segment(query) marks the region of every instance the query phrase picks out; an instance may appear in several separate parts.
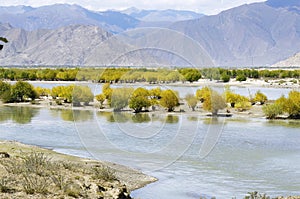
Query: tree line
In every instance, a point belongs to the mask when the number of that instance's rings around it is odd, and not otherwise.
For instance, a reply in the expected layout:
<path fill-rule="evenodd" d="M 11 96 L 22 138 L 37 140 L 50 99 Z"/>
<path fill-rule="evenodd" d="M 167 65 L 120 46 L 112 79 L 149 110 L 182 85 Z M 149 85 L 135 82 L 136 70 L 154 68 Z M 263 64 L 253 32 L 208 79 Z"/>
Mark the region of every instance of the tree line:
<path fill-rule="evenodd" d="M 270 79 L 287 78 L 294 78 L 296 79 L 300 77 L 300 70 L 271 70 L 249 69 L 236 69 L 214 68 L 201 68 L 203 69 L 189 68 L 168 69 L 164 68 L 152 69 L 140 68 L 136 69 L 128 68 L 107 68 L 109 69 L 101 68 L 52 68 L 54 69 L 46 68 L 0 68 L 0 80 L 21 80 L 25 81 L 29 80 L 36 81 L 34 80 L 57 81 L 90 81 L 104 83 L 117 83 L 115 82 L 125 83 L 146 82 L 155 84 L 156 83 L 169 83 L 181 81 L 183 82 L 187 81 L 192 82 L 202 79 L 219 80 L 219 81 L 228 82 L 232 79 L 236 79 L 238 81 L 244 81 L 248 78 L 260 79 L 262 78 L 266 80 Z"/>
<path fill-rule="evenodd" d="M 218 115 L 218 111 L 220 110 L 233 108 L 240 112 L 249 110 L 254 104 L 263 105 L 262 110 L 268 119 L 282 118 L 278 116 L 286 114 L 288 118 L 295 119 L 300 119 L 300 91 L 292 90 L 287 97 L 283 96 L 273 102 L 268 102 L 267 96 L 260 91 L 256 91 L 255 95 L 249 97 L 237 94 L 232 91 L 228 86 L 222 94 L 209 87 L 204 87 L 198 90 L 193 94 L 187 94 L 184 98 L 180 98 L 179 93 L 171 89 L 163 90 L 159 87 L 151 89 L 147 89 L 140 87 L 135 89 L 130 87 L 112 88 L 110 83 L 103 84 L 102 89 L 102 93 L 95 95 L 87 85 L 76 85 L 72 84 L 67 86 L 57 86 L 50 89 L 38 87 L 33 87 L 29 82 L 19 81 L 12 85 L 6 82 L 0 81 L 0 99 L 5 103 L 32 101 L 40 97 L 51 97 L 57 105 L 61 105 L 64 103 L 68 103 L 74 106 L 88 105 L 96 100 L 100 104 L 99 108 L 111 108 L 115 111 L 121 111 L 125 109 L 129 109 L 137 113 L 144 111 L 154 110 L 158 107 L 163 107 L 166 111 L 171 112 L 183 102 L 194 112 L 198 106 L 204 110 L 212 113 L 212 115 Z"/>

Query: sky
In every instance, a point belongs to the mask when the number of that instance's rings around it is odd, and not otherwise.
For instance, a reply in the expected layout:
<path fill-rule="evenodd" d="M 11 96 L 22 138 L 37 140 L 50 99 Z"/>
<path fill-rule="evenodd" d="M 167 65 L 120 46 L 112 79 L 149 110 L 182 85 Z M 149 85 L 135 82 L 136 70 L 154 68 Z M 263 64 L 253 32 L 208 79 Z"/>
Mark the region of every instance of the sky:
<path fill-rule="evenodd" d="M 165 9 L 191 10 L 200 13 L 210 15 L 217 14 L 224 10 L 244 4 L 256 2 L 261 2 L 266 0 L 142 0 L 80 0 L 0 0 L 0 6 L 21 5 L 26 5 L 34 7 L 38 7 L 44 5 L 49 5 L 59 3 L 77 4 L 91 10 L 101 11 L 110 9 L 111 10 L 122 10 L 131 7 L 135 7 L 139 9 L 156 9 L 160 10 Z"/>

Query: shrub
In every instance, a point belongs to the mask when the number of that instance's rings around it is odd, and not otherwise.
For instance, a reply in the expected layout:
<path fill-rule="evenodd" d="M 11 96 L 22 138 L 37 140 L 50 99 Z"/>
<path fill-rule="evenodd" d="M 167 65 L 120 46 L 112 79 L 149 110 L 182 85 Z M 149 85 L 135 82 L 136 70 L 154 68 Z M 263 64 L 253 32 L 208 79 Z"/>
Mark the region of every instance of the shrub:
<path fill-rule="evenodd" d="M 197 104 L 197 99 L 194 95 L 190 94 L 187 94 L 185 98 L 189 107 L 193 110 L 191 111 L 194 111 Z"/>
<path fill-rule="evenodd" d="M 283 113 L 283 107 L 279 104 L 274 103 L 274 104 L 267 105 L 263 106 L 263 109 L 262 109 L 268 120 L 269 119 L 274 119 L 279 115 Z"/>
<path fill-rule="evenodd" d="M 253 100 L 255 101 L 253 102 L 258 102 L 262 105 L 268 100 L 266 95 L 264 95 L 261 91 L 257 91 Z"/>
<path fill-rule="evenodd" d="M 93 169 L 93 178 L 95 179 L 99 179 L 107 181 L 112 181 L 117 180 L 117 178 L 115 174 L 115 171 L 112 169 L 106 166 L 100 165 L 102 166 L 95 166 Z"/>
<path fill-rule="evenodd" d="M 176 92 L 175 94 L 175 91 L 173 91 L 169 89 L 170 90 L 166 90 L 161 93 L 160 105 L 168 109 L 168 112 L 170 112 L 174 111 L 174 108 L 179 105 L 179 98 Z"/>
<path fill-rule="evenodd" d="M 236 78 L 236 81 L 241 81 L 239 82 L 243 81 L 246 81 L 247 79 L 247 78 L 244 74 L 240 74 L 242 75 L 238 75 Z"/>

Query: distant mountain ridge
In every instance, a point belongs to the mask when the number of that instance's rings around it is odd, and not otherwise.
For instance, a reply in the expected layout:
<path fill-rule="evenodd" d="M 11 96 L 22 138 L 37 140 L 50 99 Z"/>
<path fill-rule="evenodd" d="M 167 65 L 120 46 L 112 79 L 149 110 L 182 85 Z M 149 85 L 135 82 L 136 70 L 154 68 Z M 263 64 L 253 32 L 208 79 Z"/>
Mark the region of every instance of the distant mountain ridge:
<path fill-rule="evenodd" d="M 197 13 L 196 12 L 180 10 L 166 9 L 168 10 L 140 10 L 136 8 L 132 7 L 122 11 L 121 12 L 131 16 L 141 21 L 152 22 L 156 22 L 160 21 L 171 22 L 187 20 L 196 19 L 201 17 L 205 15 Z"/>
<path fill-rule="evenodd" d="M 21 28 L 29 31 L 41 29 L 54 29 L 65 26 L 82 24 L 80 25 L 95 25 L 105 29 L 111 32 L 121 32 L 126 30 L 130 28 L 134 28 L 140 21 L 128 15 L 118 12 L 113 11 L 97 12 L 88 10 L 82 7 L 77 5 L 61 4 L 55 4 L 48 6 L 43 6 L 36 8 L 22 6 L 0 7 L 0 18 L 2 23 L 8 23 L 17 28 Z"/>
<path fill-rule="evenodd" d="M 107 55 L 105 51 L 109 54 L 112 50 L 109 45 L 101 46 L 102 42 L 113 36 L 145 26 L 145 37 L 140 41 L 161 44 L 165 46 L 175 47 L 172 42 L 177 45 L 179 41 L 168 34 L 152 36 L 146 32 L 148 26 L 163 27 L 167 26 L 172 30 L 180 32 L 191 38 L 205 50 L 208 55 L 216 66 L 270 66 L 282 60 L 289 58 L 300 51 L 300 0 L 269 0 L 265 2 L 248 4 L 224 11 L 217 15 L 200 17 L 195 14 L 196 19 L 172 22 L 173 21 L 154 21 L 155 17 L 152 17 L 152 21 L 143 21 L 132 16 L 140 17 L 153 16 L 158 13 L 164 15 L 171 20 L 186 16 L 185 12 L 171 10 L 163 11 L 143 11 L 133 8 L 122 13 L 117 11 L 96 12 L 88 10 L 77 5 L 58 4 L 36 8 L 25 6 L 0 7 L 0 36 L 6 36 L 10 41 L 0 54 L 0 64 L 15 64 L 76 65 L 94 65 L 107 63 L 102 61 Z M 155 63 L 164 62 L 165 56 L 153 59 L 140 52 L 129 56 L 128 60 L 124 59 L 124 64 L 134 63 L 143 65 L 147 61 Z M 128 49 L 135 48 L 132 44 L 121 43 L 120 49 Z"/>
<path fill-rule="evenodd" d="M 205 16 L 199 19 L 174 23 L 170 28 L 183 32 L 197 41 L 204 47 L 214 60 L 215 64 L 221 66 L 260 66 L 271 65 L 300 51 L 300 15 L 289 9 L 292 7 L 287 6 L 278 8 L 269 5 L 274 0 L 263 3 L 256 3 L 243 5 L 223 12 L 214 16 Z M 299 8 L 293 4 L 293 8 Z M 280 0 L 280 2 L 286 2 L 288 1 Z"/>

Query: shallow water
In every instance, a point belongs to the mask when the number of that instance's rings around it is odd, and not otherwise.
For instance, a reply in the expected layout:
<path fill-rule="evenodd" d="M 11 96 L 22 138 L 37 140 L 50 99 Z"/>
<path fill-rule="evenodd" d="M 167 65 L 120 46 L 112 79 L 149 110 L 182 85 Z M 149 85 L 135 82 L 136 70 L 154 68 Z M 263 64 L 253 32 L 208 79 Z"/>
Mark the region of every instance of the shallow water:
<path fill-rule="evenodd" d="M 300 194 L 300 121 L 268 121 L 258 118 L 254 119 L 220 118 L 216 119 L 185 115 L 150 114 L 135 115 L 128 113 L 102 113 L 94 111 L 50 110 L 46 108 L 38 109 L 23 107 L 0 107 L 0 139 L 15 140 L 28 144 L 36 145 L 52 149 L 63 153 L 115 162 L 136 168 L 156 177 L 159 181 L 133 192 L 134 197 L 146 199 L 158 198 L 187 199 L 198 198 L 202 196 L 222 198 L 230 198 L 234 196 L 240 198 L 250 191 L 259 191 L 267 193 L 273 196 L 282 195 Z"/>

